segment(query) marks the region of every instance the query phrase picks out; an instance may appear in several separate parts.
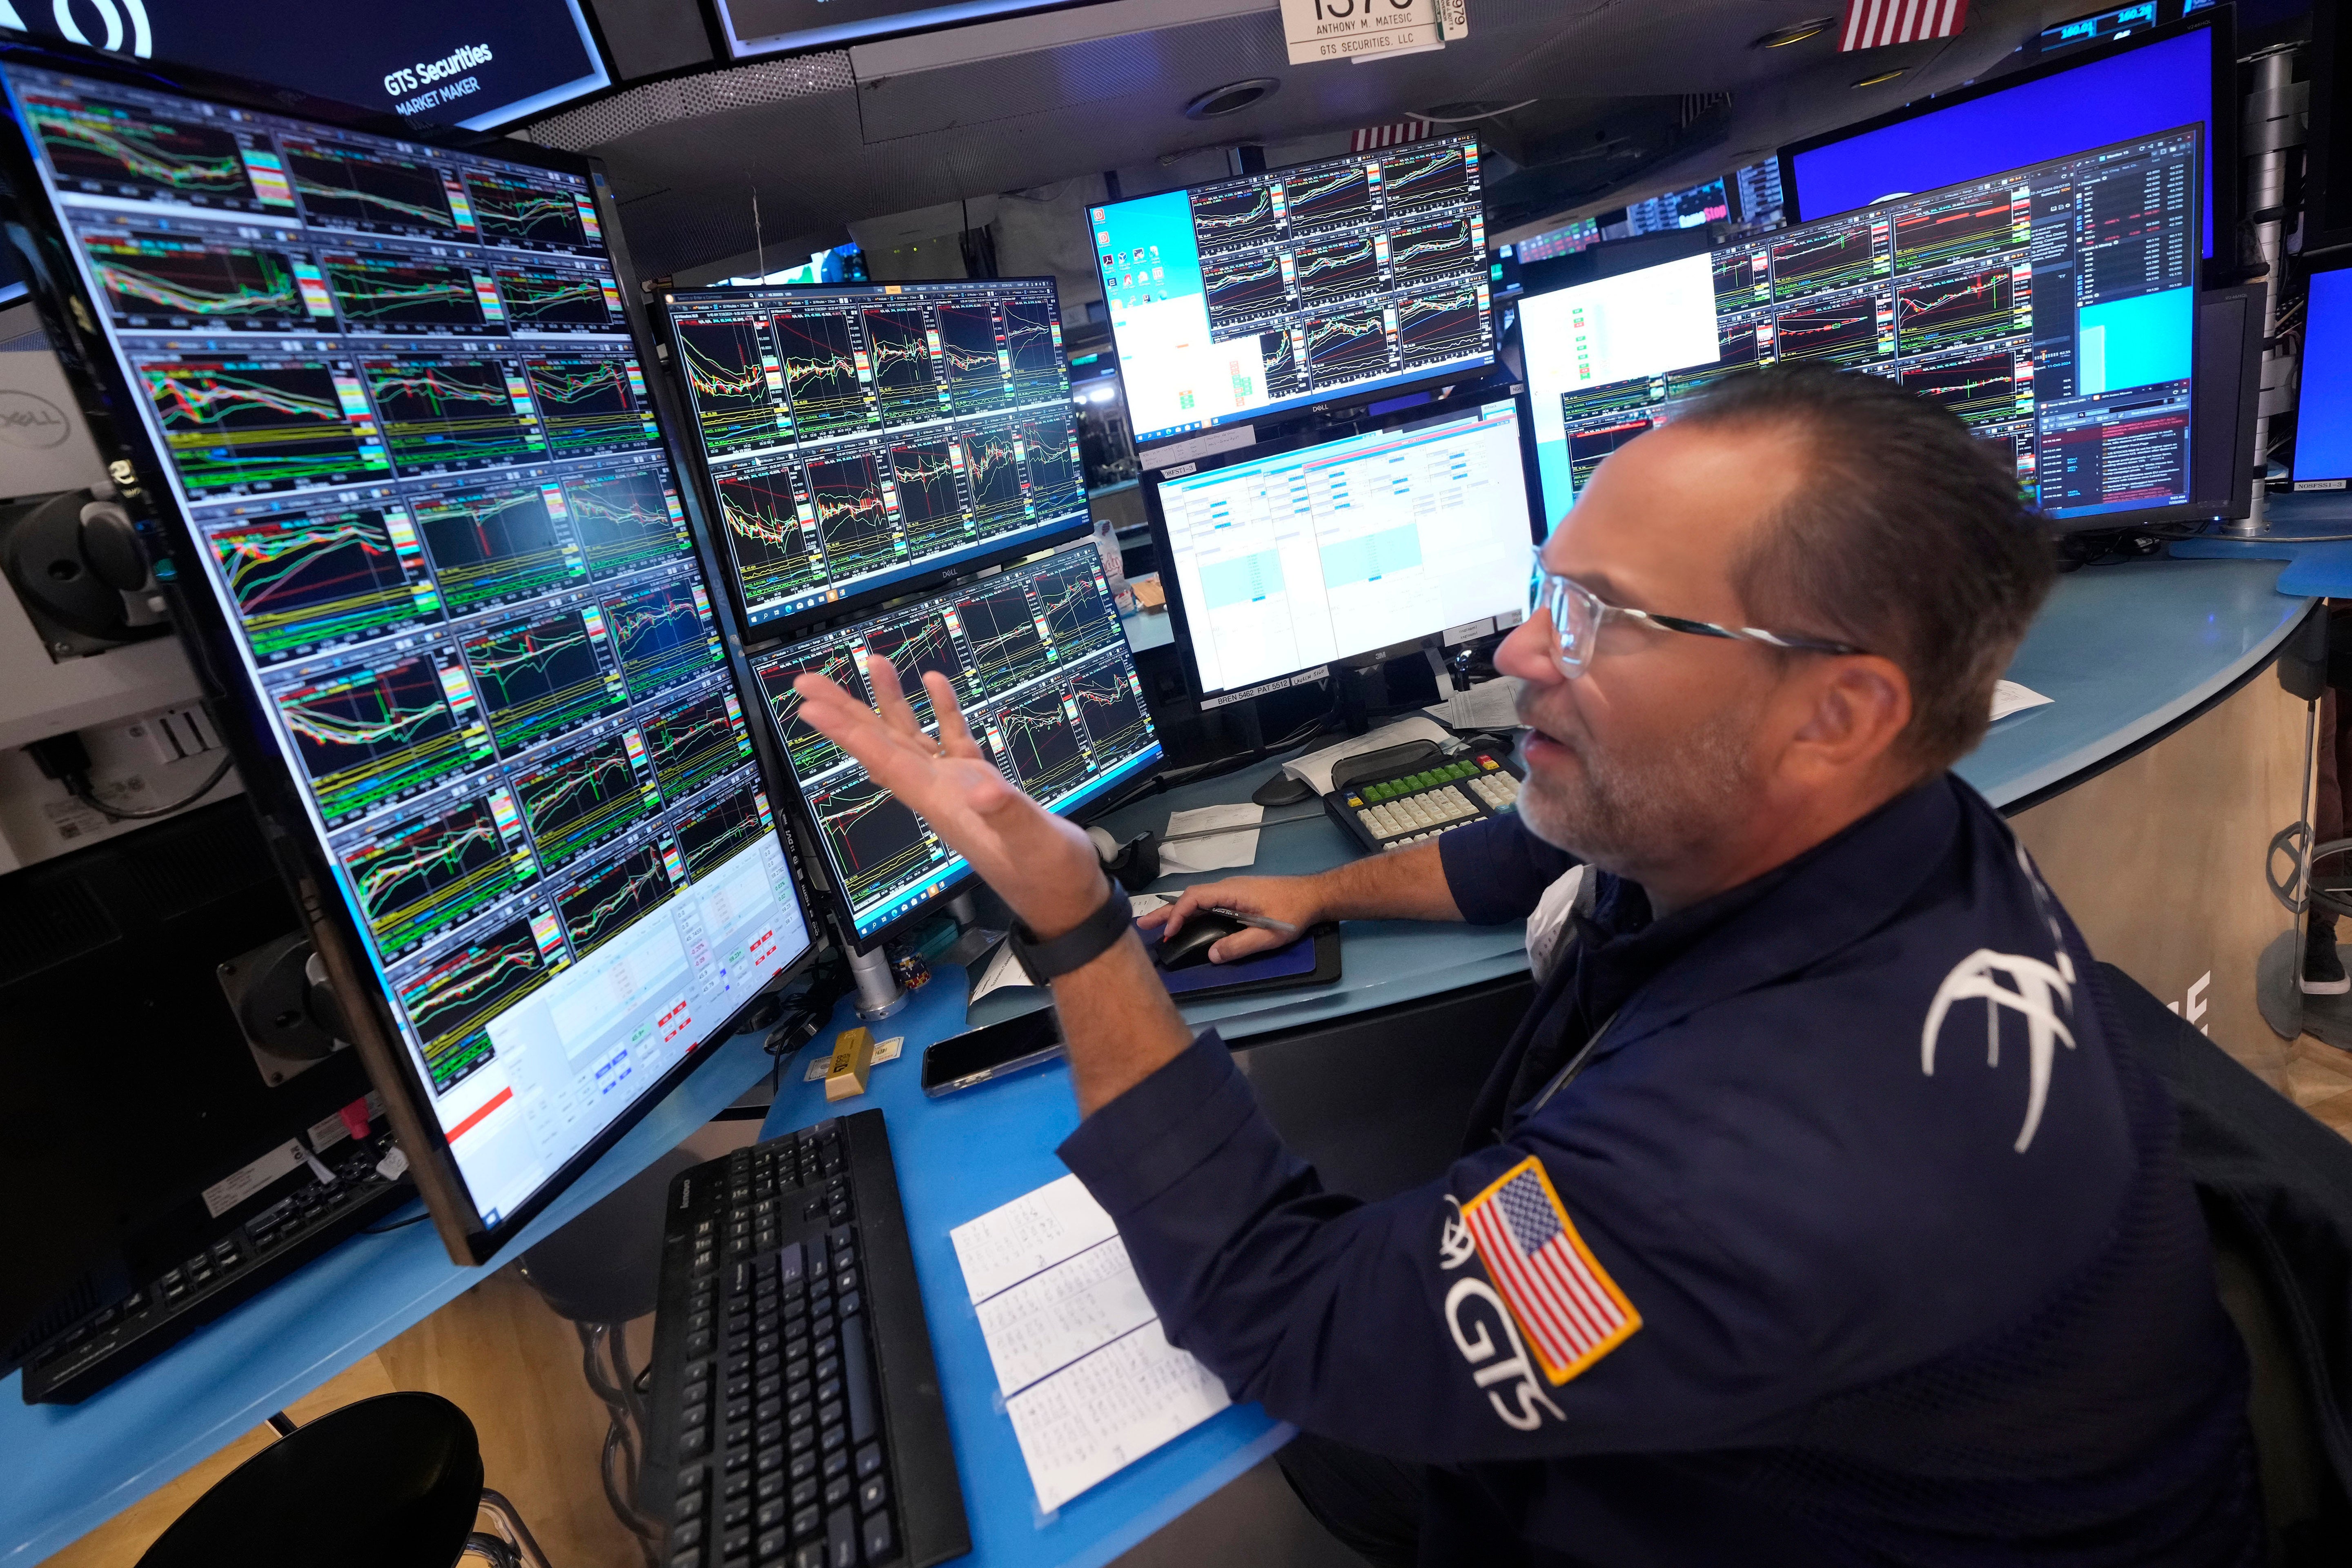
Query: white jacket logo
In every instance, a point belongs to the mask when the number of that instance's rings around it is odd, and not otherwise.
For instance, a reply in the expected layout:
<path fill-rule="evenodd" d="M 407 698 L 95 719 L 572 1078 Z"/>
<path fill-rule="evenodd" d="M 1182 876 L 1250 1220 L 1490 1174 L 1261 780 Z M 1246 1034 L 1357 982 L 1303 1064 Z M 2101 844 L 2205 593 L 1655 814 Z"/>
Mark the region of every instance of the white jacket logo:
<path fill-rule="evenodd" d="M 2029 1058 L 2029 1096 L 2023 1125 L 2013 1147 L 2021 1153 L 2031 1144 L 2045 1106 L 2057 1043 L 2074 1048 L 2075 1039 L 2053 1010 L 2053 999 L 2071 1012 L 2072 966 L 2062 945 L 2057 953 L 2057 967 L 2031 958 L 1979 949 L 1953 967 L 1938 986 L 1923 1026 L 1921 1051 L 1923 1074 L 1933 1076 L 1937 1041 L 1948 1013 L 1956 1003 L 1977 998 L 1986 1005 L 1988 1066 L 1998 1068 L 2003 1009 L 2015 1010 L 2025 1021 Z"/>
<path fill-rule="evenodd" d="M 1461 1355 L 1475 1368 L 1474 1384 L 1486 1392 L 1491 1405 L 1506 1424 L 1519 1431 L 1537 1431 L 1547 1411 L 1555 1420 L 1565 1420 L 1562 1411 L 1547 1396 L 1506 1307 L 1495 1289 L 1475 1275 L 1457 1278 L 1445 1299 L 1444 1310 L 1449 1329 Z M 1488 1314 L 1465 1313 L 1475 1303 L 1484 1303 Z M 1509 1354 L 1504 1357 L 1503 1344 L 1507 1344 Z"/>

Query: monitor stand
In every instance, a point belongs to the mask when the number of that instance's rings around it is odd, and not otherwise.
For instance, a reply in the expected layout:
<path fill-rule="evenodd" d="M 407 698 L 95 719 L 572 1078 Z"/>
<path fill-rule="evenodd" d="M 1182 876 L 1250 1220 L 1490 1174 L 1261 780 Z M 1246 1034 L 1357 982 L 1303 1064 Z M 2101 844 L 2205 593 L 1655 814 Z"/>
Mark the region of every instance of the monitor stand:
<path fill-rule="evenodd" d="M 856 990 L 856 1014 L 862 1019 L 872 1021 L 890 1016 L 904 1008 L 911 998 L 899 985 L 885 946 L 878 946 L 869 952 L 851 954 L 850 965 Z"/>
<path fill-rule="evenodd" d="M 1005 931 L 982 925 L 973 888 L 968 886 L 965 890 L 945 902 L 943 910 L 958 921 L 962 930 L 955 942 L 940 953 L 936 961 L 936 967 L 969 965 L 988 952 L 1007 934 Z"/>

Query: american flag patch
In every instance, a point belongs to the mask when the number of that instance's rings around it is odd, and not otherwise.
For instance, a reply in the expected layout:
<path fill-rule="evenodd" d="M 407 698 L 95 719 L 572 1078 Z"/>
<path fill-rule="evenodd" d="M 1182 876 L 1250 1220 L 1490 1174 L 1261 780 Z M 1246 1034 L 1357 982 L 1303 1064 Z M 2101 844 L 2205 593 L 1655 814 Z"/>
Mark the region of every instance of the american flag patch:
<path fill-rule="evenodd" d="M 1958 35 L 1965 26 L 1968 0 L 1848 0 L 1839 33 L 1841 52 L 1883 47 Z"/>
<path fill-rule="evenodd" d="M 1565 1212 L 1539 1161 L 1530 1156 L 1463 1205 L 1463 1216 L 1493 1285 L 1507 1304 L 1537 1361 L 1552 1384 L 1567 1383 L 1609 1352 L 1641 1327 L 1641 1317 L 1587 1248 Z"/>

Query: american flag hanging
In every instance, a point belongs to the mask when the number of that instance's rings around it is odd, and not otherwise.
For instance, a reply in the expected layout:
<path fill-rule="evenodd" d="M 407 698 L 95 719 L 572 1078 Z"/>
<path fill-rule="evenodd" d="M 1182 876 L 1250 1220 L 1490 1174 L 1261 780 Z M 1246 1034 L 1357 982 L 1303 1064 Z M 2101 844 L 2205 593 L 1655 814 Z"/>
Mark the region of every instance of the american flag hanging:
<path fill-rule="evenodd" d="M 1433 122 L 1425 120 L 1407 120 L 1379 125 L 1357 128 L 1352 134 L 1352 152 L 1360 153 L 1431 138 L 1433 131 Z"/>
<path fill-rule="evenodd" d="M 1565 1383 L 1604 1356 L 1641 1326 L 1641 1317 L 1584 1245 L 1560 1204 L 1539 1161 L 1530 1156 L 1463 1206 L 1463 1217 L 1494 1287 L 1507 1303 L 1535 1358 L 1553 1384 Z"/>
<path fill-rule="evenodd" d="M 1839 33 L 1842 52 L 1958 36 L 1965 27 L 1968 0 L 1848 0 Z"/>

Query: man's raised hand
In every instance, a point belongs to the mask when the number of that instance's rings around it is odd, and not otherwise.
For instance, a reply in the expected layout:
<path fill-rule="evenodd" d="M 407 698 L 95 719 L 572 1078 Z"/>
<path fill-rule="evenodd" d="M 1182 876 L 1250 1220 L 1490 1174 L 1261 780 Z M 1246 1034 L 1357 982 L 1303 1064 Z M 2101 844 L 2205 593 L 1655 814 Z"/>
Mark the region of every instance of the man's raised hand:
<path fill-rule="evenodd" d="M 801 718 L 859 762 L 870 777 L 929 823 L 1043 940 L 1074 928 L 1093 911 L 1103 897 L 1104 879 L 1093 845 L 1076 826 L 1045 811 L 984 758 L 963 720 L 951 682 L 935 670 L 923 678 L 940 731 L 936 740 L 921 729 L 888 658 L 872 655 L 866 672 L 879 708 L 869 708 L 831 679 L 810 671 L 795 679 Z"/>

